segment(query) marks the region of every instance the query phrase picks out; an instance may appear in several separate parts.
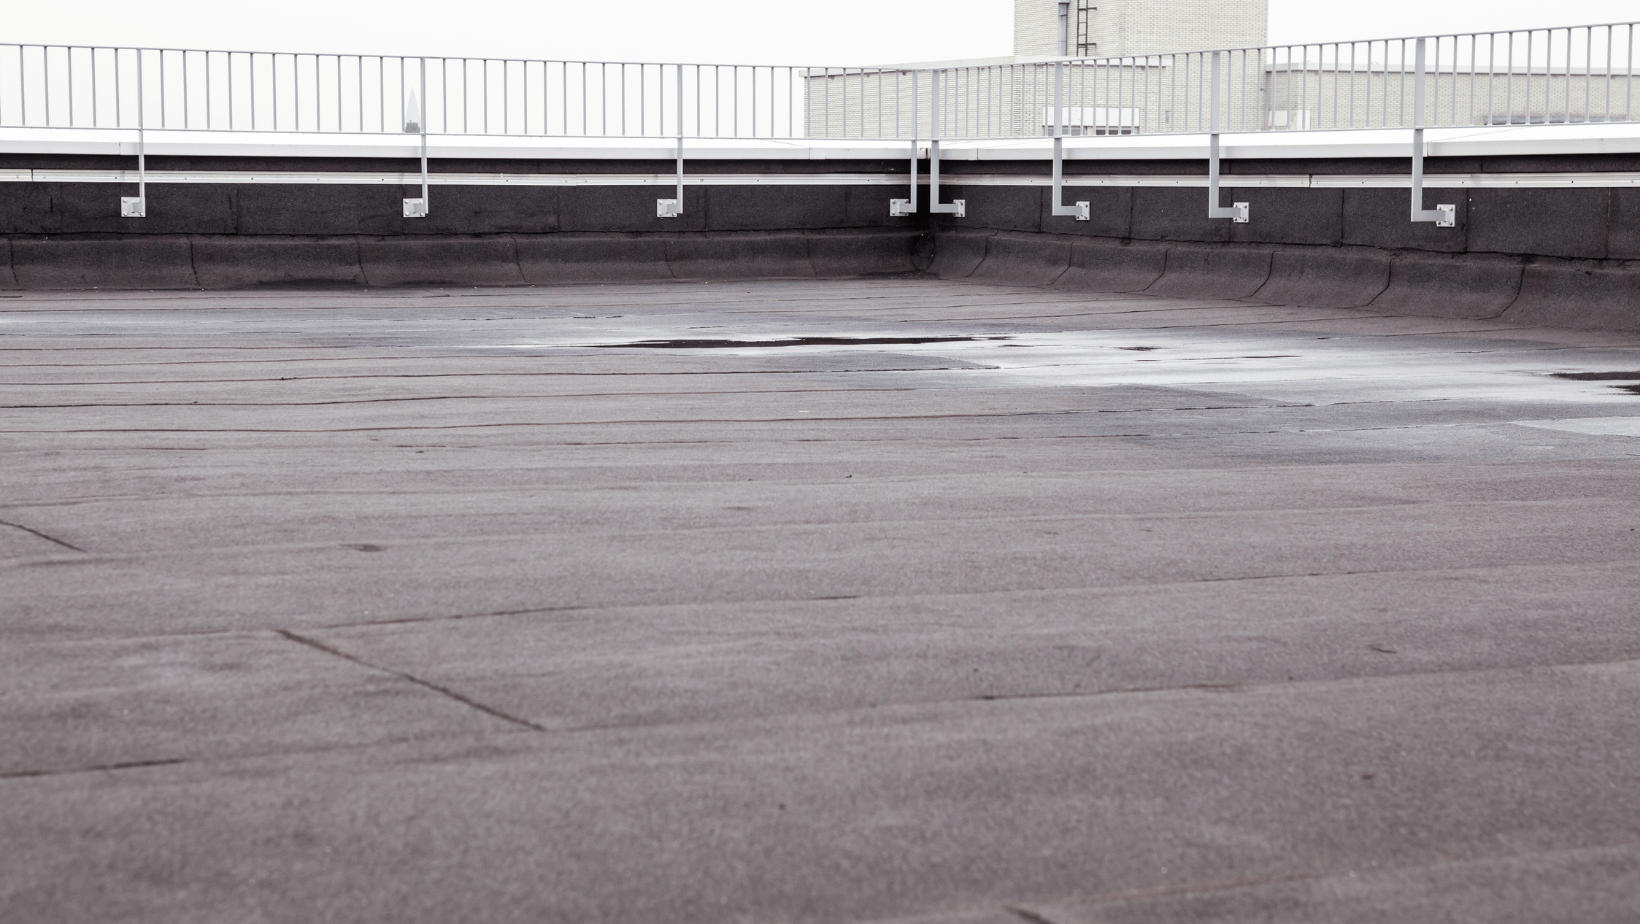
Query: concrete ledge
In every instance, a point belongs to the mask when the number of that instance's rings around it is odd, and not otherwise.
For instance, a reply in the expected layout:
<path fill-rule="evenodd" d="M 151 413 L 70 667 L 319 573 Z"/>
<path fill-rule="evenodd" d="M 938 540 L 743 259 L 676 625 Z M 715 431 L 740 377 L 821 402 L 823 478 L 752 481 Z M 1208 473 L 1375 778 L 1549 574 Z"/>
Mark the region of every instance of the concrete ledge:
<path fill-rule="evenodd" d="M 1520 291 L 1524 260 L 1520 258 L 1495 255 L 1457 254 L 1401 253 L 1391 262 L 1389 286 L 1369 304 L 1372 309 L 1428 316 L 1473 319 L 1496 318 L 1514 302 Z"/>
<path fill-rule="evenodd" d="M 1166 269 L 1168 245 L 1145 242 L 1130 242 L 1110 240 L 1082 240 L 1073 245 L 1068 269 L 1054 282 L 1054 287 L 1099 292 L 1136 292 L 1146 289 L 1158 280 Z"/>
<path fill-rule="evenodd" d="M 891 230 L 878 232 L 839 232 L 810 235 L 806 237 L 810 264 L 814 275 L 826 277 L 876 275 L 915 272 L 927 267 L 926 260 L 920 267 L 916 258 L 919 246 L 928 242 L 928 236 L 915 230 Z"/>
<path fill-rule="evenodd" d="M 972 274 L 972 278 L 995 283 L 1028 286 L 1045 286 L 1053 283 L 1069 269 L 1073 240 L 1055 235 L 1002 233 L 988 239 L 984 258 Z"/>
<path fill-rule="evenodd" d="M 710 235 L 670 237 L 666 241 L 667 262 L 674 276 L 681 279 L 760 278 L 811 277 L 815 275 L 809 260 L 806 236 L 799 234 L 779 235 L 749 232 Z"/>
<path fill-rule="evenodd" d="M 1387 252 L 1370 249 L 1327 248 L 1279 249 L 1273 254 L 1269 279 L 1254 295 L 1260 301 L 1306 307 L 1353 308 L 1366 306 L 1385 291 L 1390 281 L 1391 256 Z"/>
<path fill-rule="evenodd" d="M 13 289 L 19 287 L 13 271 L 11 241 L 7 238 L 0 247 L 0 257 L 4 262 L 3 267 L 0 267 L 0 288 Z"/>
<path fill-rule="evenodd" d="M 317 238 L 234 236 L 217 238 L 194 238 L 193 243 L 193 264 L 198 286 L 206 288 L 228 288 L 275 285 L 363 285 L 365 281 L 357 237 Z"/>
<path fill-rule="evenodd" d="M 367 285 L 375 286 L 420 285 L 515 285 L 523 283 L 513 240 L 510 236 L 483 238 L 427 238 L 406 236 L 386 238 L 360 238 L 358 244 L 360 259 Z"/>
<path fill-rule="evenodd" d="M 532 284 L 612 283 L 669 280 L 674 278 L 667 261 L 665 239 L 631 234 L 551 234 L 547 235 L 518 235 L 514 237 L 516 257 L 522 281 Z"/>
<path fill-rule="evenodd" d="M 137 289 L 184 289 L 198 286 L 192 263 L 191 240 L 186 236 L 143 235 L 85 239 L 52 238 L 28 240 L 12 240 L 12 269 L 19 286 L 30 289 L 79 289 L 102 288 Z"/>
<path fill-rule="evenodd" d="M 942 232 L 938 235 L 934 258 L 928 270 L 942 278 L 966 278 L 972 275 L 984 260 L 987 252 L 987 241 L 996 231 L 973 231 Z"/>
<path fill-rule="evenodd" d="M 1227 245 L 1177 244 L 1168 250 L 1165 270 L 1160 278 L 1146 290 L 1147 294 L 1195 298 L 1241 298 L 1251 296 L 1265 284 L 1270 275 L 1273 250 L 1267 247 Z"/>
<path fill-rule="evenodd" d="M 1640 331 L 1640 262 L 1558 260 L 1541 258 L 1525 265 L 1519 296 L 1501 316 L 1502 320 L 1523 324 L 1597 330 Z"/>

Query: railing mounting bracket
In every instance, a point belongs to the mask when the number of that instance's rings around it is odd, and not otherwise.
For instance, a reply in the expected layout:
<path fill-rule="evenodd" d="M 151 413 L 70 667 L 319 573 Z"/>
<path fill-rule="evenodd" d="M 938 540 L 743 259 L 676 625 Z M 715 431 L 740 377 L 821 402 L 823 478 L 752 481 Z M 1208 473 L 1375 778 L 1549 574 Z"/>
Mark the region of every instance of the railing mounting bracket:
<path fill-rule="evenodd" d="M 683 212 L 684 185 L 684 92 L 683 65 L 679 64 L 676 68 L 676 105 L 677 131 L 675 155 L 676 173 L 676 188 L 675 197 L 668 199 L 657 199 L 657 219 L 679 218 Z"/>
<path fill-rule="evenodd" d="M 402 216 L 408 219 L 426 218 L 429 214 L 428 163 L 428 124 L 430 120 L 429 107 L 419 104 L 413 90 L 407 106 L 406 131 L 414 130 L 419 133 L 421 181 L 421 194 L 419 198 L 404 198 Z M 426 59 L 420 59 L 420 101 L 426 101 Z"/>
<path fill-rule="evenodd" d="M 1063 204 L 1063 116 L 1064 62 L 1055 62 L 1054 124 L 1052 178 L 1052 215 L 1058 217 L 1073 217 L 1079 221 L 1091 220 L 1091 202 L 1080 201 L 1068 206 Z M 1068 3 L 1061 3 L 1061 45 L 1064 39 L 1064 16 Z"/>
<path fill-rule="evenodd" d="M 1250 205 L 1246 202 L 1235 202 L 1229 207 L 1223 207 L 1220 203 L 1220 140 L 1219 131 L 1220 69 L 1221 52 L 1211 52 L 1210 110 L 1209 193 L 1208 217 L 1214 219 L 1230 218 L 1233 223 L 1248 223 L 1250 219 Z"/>
<path fill-rule="evenodd" d="M 940 203 L 939 181 L 940 177 L 939 158 L 939 143 L 941 110 L 940 104 L 941 72 L 937 70 L 932 73 L 931 84 L 931 110 L 932 108 L 930 151 L 930 212 L 934 214 L 949 214 L 959 218 L 965 217 L 965 200 L 960 199 L 947 203 Z"/>
<path fill-rule="evenodd" d="M 1410 220 L 1416 223 L 1431 222 L 1438 228 L 1455 228 L 1455 204 L 1438 204 L 1435 209 L 1423 209 L 1424 162 L 1426 147 L 1424 139 L 1426 56 L 1425 38 L 1418 38 L 1415 45 L 1414 106 L 1412 171 Z"/>

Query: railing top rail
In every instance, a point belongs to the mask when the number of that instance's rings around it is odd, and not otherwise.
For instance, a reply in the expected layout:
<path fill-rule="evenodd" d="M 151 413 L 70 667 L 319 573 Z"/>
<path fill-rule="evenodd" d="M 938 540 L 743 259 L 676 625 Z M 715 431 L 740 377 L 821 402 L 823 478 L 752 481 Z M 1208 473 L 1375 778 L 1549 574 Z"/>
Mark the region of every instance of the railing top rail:
<path fill-rule="evenodd" d="M 1487 30 L 1472 32 L 1443 32 L 1414 35 L 1265 44 L 1257 46 L 1234 46 L 1141 53 L 1125 55 L 1065 55 L 1033 56 L 1023 63 L 1035 65 L 1061 63 L 1088 63 L 1238 53 L 1300 48 L 1345 47 L 1352 45 L 1372 45 L 1434 39 L 1452 39 L 1473 37 L 1565 32 L 1595 29 L 1640 28 L 1640 20 L 1559 26 L 1544 26 L 1528 28 Z M 959 65 L 973 67 L 1007 65 Z"/>
<path fill-rule="evenodd" d="M 1009 64 L 938 65 L 888 64 L 811 65 L 798 63 L 602 60 L 569 58 L 502 56 L 474 54 L 449 54 L 209 48 L 190 48 L 177 46 L 86 44 L 55 42 L 0 42 L 0 48 L 43 48 L 205 54 L 223 54 L 272 57 L 371 58 L 412 60 L 481 61 L 516 63 L 662 67 L 697 67 L 888 72 L 906 72 L 981 67 L 1005 67 Z M 1177 50 L 1128 55 L 1034 56 L 1014 62 L 1019 65 L 1133 60 L 1299 48 L 1342 47 L 1353 45 L 1411 42 L 1421 39 L 1450 39 L 1640 27 L 1640 20 L 1622 20 L 1609 22 L 1496 29 L 1467 32 L 1444 32 L 1351 39 L 1310 40 L 1252 46 L 1232 46 Z"/>
<path fill-rule="evenodd" d="M 740 62 L 601 60 L 569 58 L 548 58 L 482 55 L 268 50 L 163 46 L 87 44 L 49 42 L 0 42 L 0 48 L 53 49 L 274 57 L 387 59 L 410 61 L 481 61 L 534 64 L 623 66 L 630 67 L 741 68 L 745 69 L 810 71 L 817 70 L 886 72 L 924 70 L 929 69 L 903 65 L 819 65 L 796 63 L 754 63 Z"/>

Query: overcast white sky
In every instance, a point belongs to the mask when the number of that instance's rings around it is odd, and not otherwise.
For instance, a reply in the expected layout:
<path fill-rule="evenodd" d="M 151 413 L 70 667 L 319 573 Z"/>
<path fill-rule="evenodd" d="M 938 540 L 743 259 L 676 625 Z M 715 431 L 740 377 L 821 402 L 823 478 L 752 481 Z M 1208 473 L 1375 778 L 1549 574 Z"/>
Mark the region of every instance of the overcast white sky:
<path fill-rule="evenodd" d="M 281 0 L 277 3 L 206 0 L 10 0 L 5 13 L 5 42 L 162 46 L 217 49 L 419 54 L 599 60 L 820 64 L 865 64 L 998 56 L 1011 53 L 1012 0 L 471 0 L 467 2 L 415 0 Z M 1270 0 L 1270 40 L 1275 43 L 1457 32 L 1640 19 L 1640 4 L 1632 0 L 1532 0 L 1371 0 L 1346 3 L 1312 0 Z"/>

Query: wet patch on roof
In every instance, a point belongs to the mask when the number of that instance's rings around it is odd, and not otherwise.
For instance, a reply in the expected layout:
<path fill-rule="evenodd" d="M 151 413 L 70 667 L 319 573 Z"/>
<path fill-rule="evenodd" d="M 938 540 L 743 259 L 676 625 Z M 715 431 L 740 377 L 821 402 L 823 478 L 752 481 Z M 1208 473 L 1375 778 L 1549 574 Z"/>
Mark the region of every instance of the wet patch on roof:
<path fill-rule="evenodd" d="M 1640 371 L 1615 371 L 1613 372 L 1568 372 L 1550 373 L 1553 377 L 1570 380 L 1579 381 L 1629 382 L 1640 383 Z M 1623 391 L 1631 394 L 1640 395 L 1640 384 L 1612 385 L 1615 390 Z"/>
<path fill-rule="evenodd" d="M 698 339 L 648 340 L 614 344 L 596 344 L 598 348 L 687 349 L 755 348 L 809 346 L 913 345 L 918 344 L 1004 340 L 1012 339 L 1006 336 L 995 336 L 851 337 L 832 337 L 818 336 L 762 340 Z"/>

